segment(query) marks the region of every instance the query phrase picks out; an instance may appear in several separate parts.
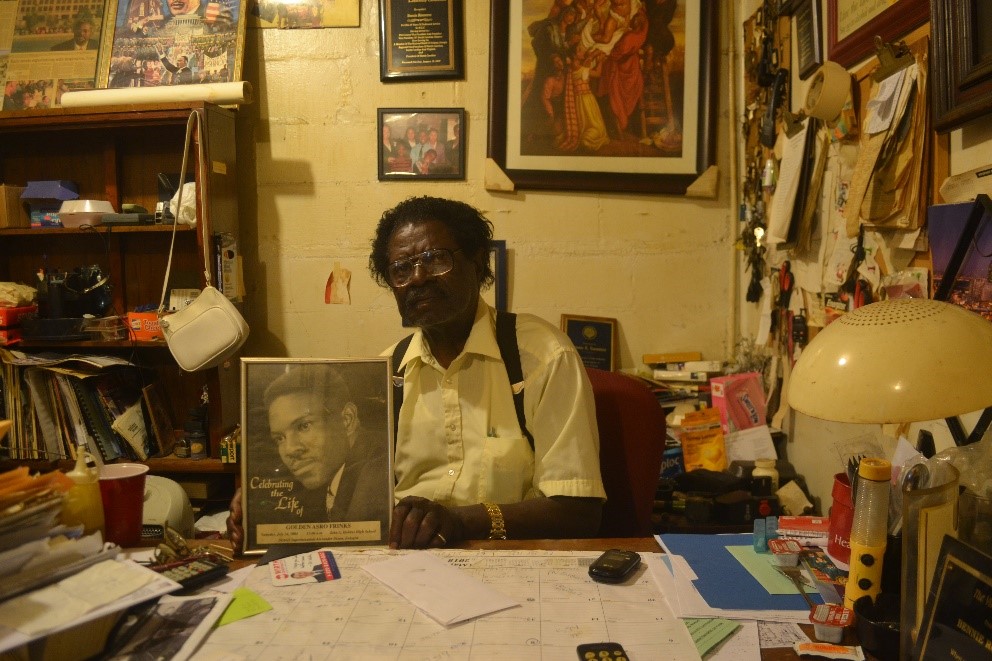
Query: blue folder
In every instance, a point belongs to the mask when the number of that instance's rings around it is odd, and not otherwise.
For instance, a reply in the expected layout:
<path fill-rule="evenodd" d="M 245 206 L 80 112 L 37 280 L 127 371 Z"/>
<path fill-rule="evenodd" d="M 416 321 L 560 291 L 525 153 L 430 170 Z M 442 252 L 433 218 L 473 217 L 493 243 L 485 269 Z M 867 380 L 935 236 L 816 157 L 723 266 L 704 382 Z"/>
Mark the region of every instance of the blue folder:
<path fill-rule="evenodd" d="M 810 607 L 800 594 L 773 595 L 769 593 L 725 547 L 732 546 L 752 546 L 752 533 L 723 535 L 695 534 L 664 534 L 660 536 L 666 546 L 673 554 L 682 556 L 698 577 L 692 584 L 710 607 L 735 610 L 796 610 L 809 611 Z M 814 602 L 821 603 L 820 595 L 812 594 Z"/>

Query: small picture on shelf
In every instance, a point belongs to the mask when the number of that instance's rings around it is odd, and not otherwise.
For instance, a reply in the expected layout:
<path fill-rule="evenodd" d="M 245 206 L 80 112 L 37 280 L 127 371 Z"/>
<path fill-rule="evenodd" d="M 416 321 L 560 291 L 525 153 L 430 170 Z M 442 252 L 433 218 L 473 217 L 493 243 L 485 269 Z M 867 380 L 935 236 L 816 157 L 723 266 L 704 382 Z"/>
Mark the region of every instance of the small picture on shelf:
<path fill-rule="evenodd" d="M 175 442 L 174 428 L 158 383 L 151 383 L 142 389 L 143 400 L 148 426 L 151 432 L 150 436 L 154 441 L 156 450 L 153 456 L 167 456 L 173 453 Z"/>

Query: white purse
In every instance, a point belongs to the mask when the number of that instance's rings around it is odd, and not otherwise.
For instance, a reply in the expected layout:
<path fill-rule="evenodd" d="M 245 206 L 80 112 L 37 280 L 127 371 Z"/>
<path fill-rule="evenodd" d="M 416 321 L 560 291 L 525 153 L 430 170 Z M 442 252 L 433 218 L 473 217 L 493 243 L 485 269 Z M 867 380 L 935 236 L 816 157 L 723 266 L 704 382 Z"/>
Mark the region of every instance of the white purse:
<path fill-rule="evenodd" d="M 234 356 L 247 339 L 249 328 L 239 311 L 225 295 L 211 285 L 211 271 L 206 248 L 210 245 L 204 222 L 205 214 L 200 213 L 200 223 L 203 233 L 205 287 L 189 305 L 178 311 L 169 313 L 165 311 L 165 302 L 173 254 L 178 218 L 173 217 L 173 234 L 158 313 L 159 323 L 169 348 L 178 365 L 185 371 L 191 372 L 215 367 Z M 188 121 L 185 146 L 179 181 L 185 181 L 188 154 L 194 125 L 199 121 L 199 113 L 193 110 Z M 202 143 L 198 141 L 198 160 L 201 174 L 206 174 Z M 182 185 L 176 207 L 181 208 Z M 201 206 L 204 201 L 200 195 Z"/>

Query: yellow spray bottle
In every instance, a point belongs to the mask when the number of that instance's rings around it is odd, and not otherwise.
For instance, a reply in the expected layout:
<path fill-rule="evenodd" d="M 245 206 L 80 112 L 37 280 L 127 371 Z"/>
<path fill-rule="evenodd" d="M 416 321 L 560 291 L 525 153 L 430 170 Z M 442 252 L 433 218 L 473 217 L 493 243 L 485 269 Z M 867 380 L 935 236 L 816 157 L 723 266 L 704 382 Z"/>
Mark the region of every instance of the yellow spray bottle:
<path fill-rule="evenodd" d="M 80 444 L 77 449 L 77 458 L 75 467 L 66 474 L 75 484 L 65 495 L 61 516 L 62 524 L 70 526 L 83 524 L 85 534 L 89 535 L 98 530 L 104 532 L 104 515 L 99 483 L 99 468 L 95 465 L 95 461 L 87 450 L 85 444 Z"/>

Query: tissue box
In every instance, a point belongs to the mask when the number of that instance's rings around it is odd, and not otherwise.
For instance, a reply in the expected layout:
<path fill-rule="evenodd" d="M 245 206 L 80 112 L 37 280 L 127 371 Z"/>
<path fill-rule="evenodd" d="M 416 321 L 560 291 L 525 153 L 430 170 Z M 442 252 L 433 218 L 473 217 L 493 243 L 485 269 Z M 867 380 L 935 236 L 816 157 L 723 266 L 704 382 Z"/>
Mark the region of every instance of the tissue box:
<path fill-rule="evenodd" d="M 48 180 L 44 181 L 29 181 L 26 188 L 21 195 L 21 199 L 29 204 L 30 212 L 30 227 L 62 227 L 58 212 L 63 201 L 78 199 L 79 195 L 75 182 L 61 180 Z"/>
<path fill-rule="evenodd" d="M 766 424 L 767 408 L 760 373 L 751 372 L 710 378 L 712 407 L 720 411 L 721 425 L 725 434 Z"/>
<path fill-rule="evenodd" d="M 25 187 L 6 185 L 0 185 L 0 228 L 30 228 L 30 217 L 20 196 L 25 191 Z"/>

